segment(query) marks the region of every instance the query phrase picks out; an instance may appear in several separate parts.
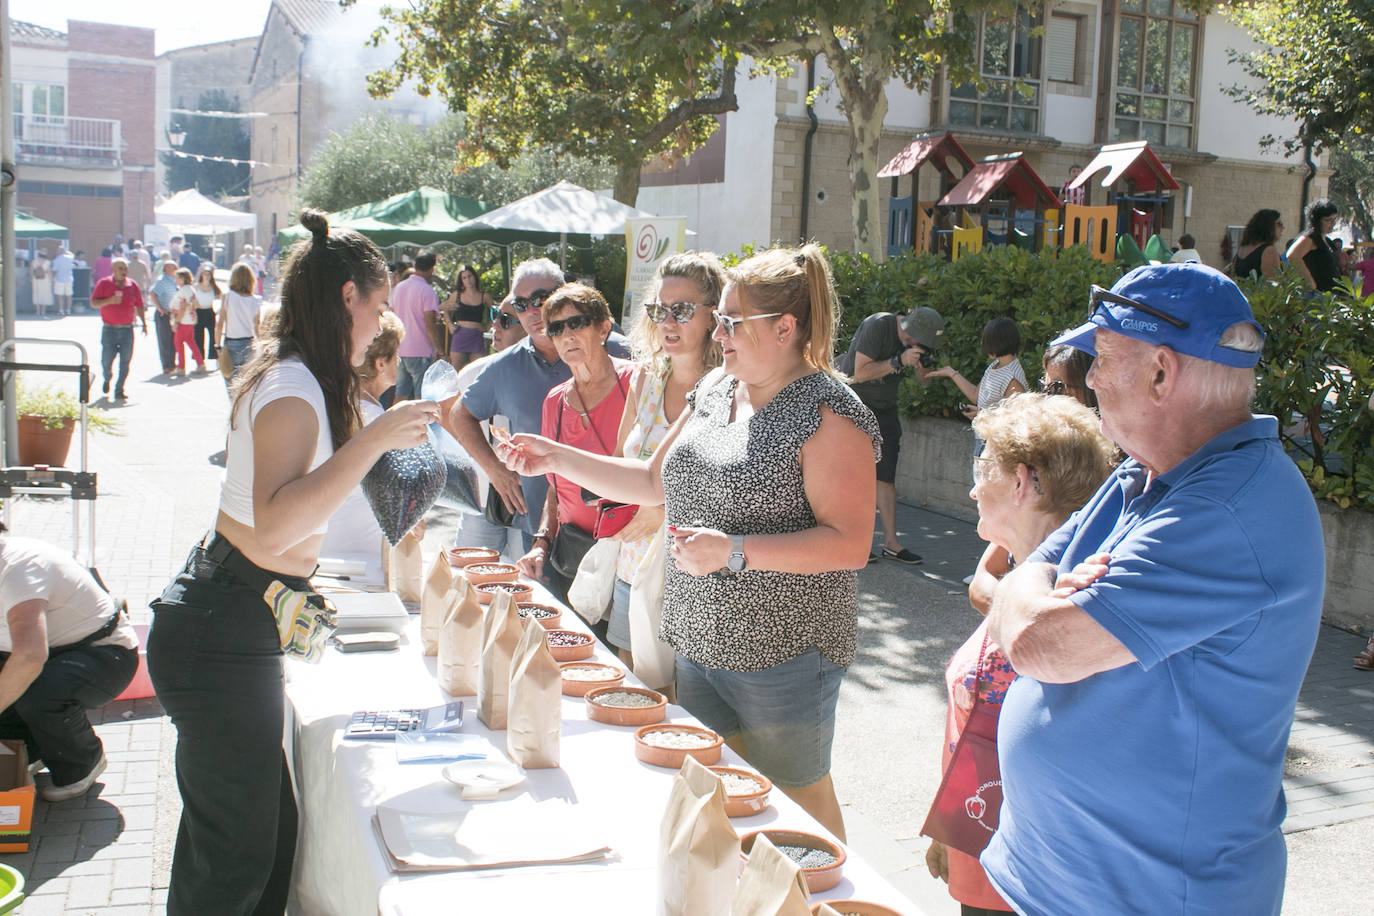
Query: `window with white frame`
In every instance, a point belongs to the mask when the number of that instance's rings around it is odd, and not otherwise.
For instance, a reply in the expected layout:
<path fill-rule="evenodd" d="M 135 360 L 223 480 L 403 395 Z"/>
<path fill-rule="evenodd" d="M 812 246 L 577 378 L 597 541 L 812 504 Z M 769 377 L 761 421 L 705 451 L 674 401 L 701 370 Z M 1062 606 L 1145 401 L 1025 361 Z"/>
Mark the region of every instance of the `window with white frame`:
<path fill-rule="evenodd" d="M 33 82 L 14 82 L 12 96 L 15 115 L 27 115 L 38 121 L 62 118 L 66 116 L 66 88 L 64 84 Z"/>
<path fill-rule="evenodd" d="M 1043 14 L 1020 8 L 1014 17 L 983 16 L 975 52 L 985 87 L 981 92 L 974 84 L 951 87 L 948 109 L 949 124 L 1018 133 L 1038 133 L 1040 129 L 1040 113 L 1042 96 Z"/>
<path fill-rule="evenodd" d="M 1188 11 L 1179 0 L 1121 0 L 1117 29 L 1115 93 L 1113 111 L 1113 140 L 1120 141 L 1143 139 L 1159 146 L 1193 148 L 1196 107 L 1196 75 L 1199 26 L 1196 15 Z"/>

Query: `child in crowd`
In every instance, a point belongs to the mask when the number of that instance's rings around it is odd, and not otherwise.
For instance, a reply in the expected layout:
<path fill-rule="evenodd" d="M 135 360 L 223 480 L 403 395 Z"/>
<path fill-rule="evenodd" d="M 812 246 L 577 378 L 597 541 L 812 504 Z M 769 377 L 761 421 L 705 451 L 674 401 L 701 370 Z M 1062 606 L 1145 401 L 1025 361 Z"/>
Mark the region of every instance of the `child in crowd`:
<path fill-rule="evenodd" d="M 981 340 L 982 348 L 991 361 L 977 387 L 949 364 L 929 371 L 927 378 L 942 377 L 951 379 L 973 403 L 962 405 L 961 410 L 970 420 L 982 409 L 992 406 L 1010 395 L 1028 390 L 1027 380 L 1023 367 L 1016 355 L 1020 345 L 1019 328 L 1012 318 L 1002 317 L 993 319 L 984 326 Z"/>
<path fill-rule="evenodd" d="M 176 374 L 184 377 L 186 364 L 184 346 L 188 346 L 197 364 L 197 372 L 203 372 L 205 368 L 203 352 L 197 344 L 195 338 L 195 331 L 198 319 L 197 312 L 198 302 L 193 285 L 195 279 L 188 268 L 179 268 L 175 275 L 177 287 L 171 306 L 174 335 L 173 343 L 175 354 Z"/>

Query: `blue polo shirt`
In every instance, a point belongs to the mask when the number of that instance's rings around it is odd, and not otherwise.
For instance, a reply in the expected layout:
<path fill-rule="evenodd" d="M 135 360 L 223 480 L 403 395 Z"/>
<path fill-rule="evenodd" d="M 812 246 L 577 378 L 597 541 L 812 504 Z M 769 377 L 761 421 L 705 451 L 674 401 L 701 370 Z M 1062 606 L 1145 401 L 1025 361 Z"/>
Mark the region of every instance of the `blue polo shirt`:
<path fill-rule="evenodd" d="M 1315 644 L 1325 578 L 1322 534 L 1314 501 L 1303 478 L 1279 445 L 1274 417 L 1256 417 L 1215 437 L 1177 467 L 1147 483 L 1147 471 L 1128 459 L 1077 514 L 1046 540 L 1027 562 L 1054 562 L 1064 572 L 1097 552 L 1111 553 L 1108 574 L 1070 599 L 1128 648 L 1138 661 L 1070 684 L 1044 684 L 1024 675 L 1014 682 L 1001 709 L 998 740 L 1005 795 L 999 828 L 980 860 L 1002 898 L 1023 914 L 1279 914 L 1287 856 L 1280 828 L 1286 810 L 1280 781 L 1295 701 Z"/>
<path fill-rule="evenodd" d="M 480 420 L 486 420 L 501 414 L 509 419 L 511 432 L 540 434 L 543 403 L 550 389 L 571 378 L 570 369 L 560 360 L 546 361 L 527 336 L 518 343 L 491 357 L 463 393 L 461 402 L 471 415 Z M 547 495 L 548 483 L 544 474 L 536 477 L 522 477 L 522 488 L 529 513 L 515 517 L 514 526 L 532 533 L 538 526 Z M 606 347 L 612 356 L 628 358 L 630 354 L 624 337 L 612 331 Z"/>

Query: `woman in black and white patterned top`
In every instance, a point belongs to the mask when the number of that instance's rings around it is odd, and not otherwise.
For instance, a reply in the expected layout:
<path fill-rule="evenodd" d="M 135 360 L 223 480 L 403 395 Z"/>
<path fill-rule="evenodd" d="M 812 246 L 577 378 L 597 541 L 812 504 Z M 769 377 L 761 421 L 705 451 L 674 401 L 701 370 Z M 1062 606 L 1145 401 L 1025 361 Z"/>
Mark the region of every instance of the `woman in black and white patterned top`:
<path fill-rule="evenodd" d="M 501 455 L 519 474 L 558 473 L 610 498 L 643 504 L 664 504 L 671 537 L 661 636 L 677 650 L 677 699 L 829 829 L 843 838 L 843 822 L 828 771 L 839 683 L 855 652 L 857 570 L 866 564 L 875 507 L 875 474 L 880 438 L 875 418 L 831 369 L 836 302 L 830 270 L 819 248 L 809 245 L 801 249 L 778 249 L 750 258 L 728 271 L 714 335 L 723 347 L 724 366 L 703 378 L 664 443 L 648 463 L 589 455 L 535 436 L 517 436 Z"/>

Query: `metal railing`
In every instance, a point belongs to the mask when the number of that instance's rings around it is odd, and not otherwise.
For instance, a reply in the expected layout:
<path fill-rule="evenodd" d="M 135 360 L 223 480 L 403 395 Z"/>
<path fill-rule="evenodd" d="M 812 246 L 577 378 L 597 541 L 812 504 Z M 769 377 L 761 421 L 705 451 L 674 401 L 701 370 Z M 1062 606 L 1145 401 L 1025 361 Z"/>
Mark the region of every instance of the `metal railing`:
<path fill-rule="evenodd" d="M 120 164 L 122 149 L 121 120 L 110 119 L 24 114 L 15 114 L 13 118 L 16 153 L 20 159 L 51 161 L 79 161 L 92 165 L 107 164 L 113 166 Z"/>

